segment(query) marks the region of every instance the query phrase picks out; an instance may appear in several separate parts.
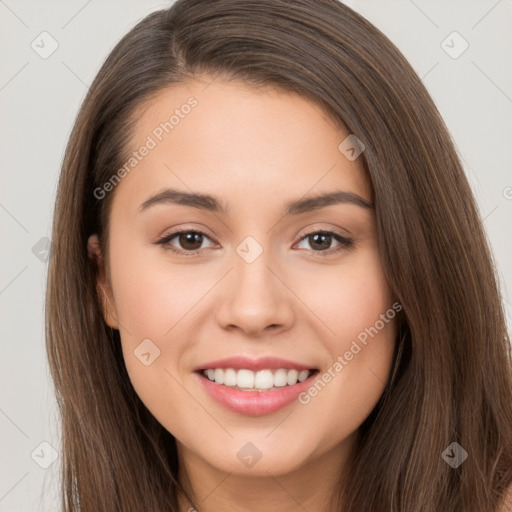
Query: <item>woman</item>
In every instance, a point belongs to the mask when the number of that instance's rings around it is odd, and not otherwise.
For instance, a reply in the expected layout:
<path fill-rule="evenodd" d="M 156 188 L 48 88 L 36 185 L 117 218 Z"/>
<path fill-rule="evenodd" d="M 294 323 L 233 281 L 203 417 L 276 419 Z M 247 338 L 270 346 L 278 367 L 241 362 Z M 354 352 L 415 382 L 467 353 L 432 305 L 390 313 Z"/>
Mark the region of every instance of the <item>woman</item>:
<path fill-rule="evenodd" d="M 471 191 L 444 123 L 420 80 L 394 45 L 365 19 L 335 0 L 214 0 L 179 0 L 168 9 L 147 16 L 121 40 L 108 57 L 85 98 L 66 150 L 56 203 L 47 297 L 47 339 L 49 359 L 62 416 L 63 501 L 65 511 L 216 510 L 417 511 L 497 512 L 511 509 L 512 461 L 512 357 L 491 256 Z"/>

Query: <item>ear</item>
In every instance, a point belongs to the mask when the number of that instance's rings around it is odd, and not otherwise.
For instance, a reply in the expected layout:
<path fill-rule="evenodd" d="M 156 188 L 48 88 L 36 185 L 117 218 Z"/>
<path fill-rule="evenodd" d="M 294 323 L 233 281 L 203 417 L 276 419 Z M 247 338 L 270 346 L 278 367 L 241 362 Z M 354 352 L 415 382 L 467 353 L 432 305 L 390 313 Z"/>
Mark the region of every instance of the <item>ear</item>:
<path fill-rule="evenodd" d="M 113 329 L 118 329 L 117 313 L 115 307 L 115 303 L 111 287 L 106 275 L 104 259 L 102 254 L 98 236 L 94 234 L 88 238 L 88 254 L 89 258 L 95 261 L 97 269 L 97 277 L 96 288 L 102 311 L 105 322 Z"/>

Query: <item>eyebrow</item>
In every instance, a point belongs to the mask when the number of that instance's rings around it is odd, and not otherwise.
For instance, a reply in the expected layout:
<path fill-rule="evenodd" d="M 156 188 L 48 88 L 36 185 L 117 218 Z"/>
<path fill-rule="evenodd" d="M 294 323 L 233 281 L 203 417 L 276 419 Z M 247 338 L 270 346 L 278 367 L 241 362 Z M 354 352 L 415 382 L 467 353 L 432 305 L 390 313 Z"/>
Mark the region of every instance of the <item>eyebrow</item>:
<path fill-rule="evenodd" d="M 174 204 L 181 205 L 223 214 L 227 214 L 229 210 L 227 204 L 214 196 L 207 194 L 186 192 L 175 189 L 168 188 L 144 201 L 139 210 L 139 214 L 151 207 L 160 204 Z M 297 215 L 320 209 L 335 204 L 352 204 L 365 209 L 374 209 L 374 204 L 364 199 L 355 193 L 344 191 L 334 191 L 293 201 L 287 204 L 284 209 L 283 215 Z"/>

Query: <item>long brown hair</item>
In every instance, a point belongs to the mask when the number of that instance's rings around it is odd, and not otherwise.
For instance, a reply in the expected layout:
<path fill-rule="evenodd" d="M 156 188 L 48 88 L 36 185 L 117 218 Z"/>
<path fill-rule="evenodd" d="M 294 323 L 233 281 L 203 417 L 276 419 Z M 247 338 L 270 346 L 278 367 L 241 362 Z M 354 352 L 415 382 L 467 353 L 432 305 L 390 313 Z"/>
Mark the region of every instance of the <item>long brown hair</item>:
<path fill-rule="evenodd" d="M 300 94 L 314 101 L 364 144 L 362 159 L 373 188 L 382 262 L 388 282 L 403 308 L 394 375 L 380 401 L 361 427 L 361 441 L 347 480 L 333 496 L 333 505 L 346 512 L 385 511 L 497 512 L 512 481 L 512 355 L 491 254 L 469 185 L 446 127 L 423 84 L 397 48 L 368 21 L 336 0 L 179 0 L 168 9 L 152 13 L 137 24 L 113 49 L 93 82 L 80 109 L 64 156 L 54 214 L 53 241 L 47 287 L 46 328 L 48 357 L 62 419 L 62 491 L 64 511 L 177 511 L 180 488 L 175 438 L 147 411 L 132 387 L 123 362 L 119 333 L 105 324 L 96 287 L 97 270 L 87 253 L 87 237 L 98 232 L 106 253 L 109 211 L 114 190 L 101 201 L 94 194 L 124 163 L 136 119 L 135 110 L 162 89 L 202 74 L 233 78 L 254 86 L 269 85 Z M 459 443 L 469 457 L 455 469 L 441 456 L 452 443 Z"/>

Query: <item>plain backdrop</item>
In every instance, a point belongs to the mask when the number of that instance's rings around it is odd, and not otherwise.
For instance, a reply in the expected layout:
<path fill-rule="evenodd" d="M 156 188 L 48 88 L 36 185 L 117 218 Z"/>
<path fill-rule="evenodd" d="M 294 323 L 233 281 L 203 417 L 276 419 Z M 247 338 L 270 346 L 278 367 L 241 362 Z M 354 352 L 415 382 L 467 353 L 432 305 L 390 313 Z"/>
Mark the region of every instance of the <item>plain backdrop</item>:
<path fill-rule="evenodd" d="M 47 266 L 47 251 L 51 236 L 51 220 L 57 180 L 64 151 L 76 114 L 90 84 L 108 53 L 124 34 L 150 12 L 167 7 L 169 2 L 150 0 L 86 0 L 38 1 L 0 0 L 0 46 L 3 52 L 0 67 L 1 149 L 0 221 L 2 240 L 0 275 L 1 338 L 0 355 L 0 512 L 58 511 L 59 429 L 57 411 L 46 360 L 44 342 L 44 294 Z M 451 132 L 479 205 L 501 278 L 509 325 L 511 316 L 512 262 L 511 222 L 512 216 L 512 72 L 509 55 L 512 44 L 512 2 L 508 0 L 437 1 L 417 0 L 353 0 L 347 3 L 381 29 L 403 52 L 424 82 L 435 101 Z"/>

